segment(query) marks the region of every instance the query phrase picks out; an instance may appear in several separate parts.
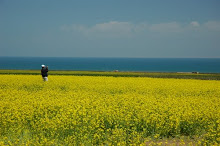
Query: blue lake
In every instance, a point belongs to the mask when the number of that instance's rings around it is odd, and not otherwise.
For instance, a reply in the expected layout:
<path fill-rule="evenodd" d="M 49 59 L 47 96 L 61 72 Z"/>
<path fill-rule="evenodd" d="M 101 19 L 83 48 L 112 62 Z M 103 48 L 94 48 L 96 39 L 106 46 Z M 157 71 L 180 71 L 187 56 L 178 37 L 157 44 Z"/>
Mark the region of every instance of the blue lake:
<path fill-rule="evenodd" d="M 84 70 L 91 71 L 111 71 L 115 70 L 124 71 L 133 71 L 156 72 L 191 72 L 195 71 L 205 73 L 220 73 L 220 58 L 73 58 L 51 57 L 0 57 L 0 69 L 13 69 L 32 70 L 41 69 L 41 64 L 48 65 L 50 70 L 79 70 L 86 71 Z"/>

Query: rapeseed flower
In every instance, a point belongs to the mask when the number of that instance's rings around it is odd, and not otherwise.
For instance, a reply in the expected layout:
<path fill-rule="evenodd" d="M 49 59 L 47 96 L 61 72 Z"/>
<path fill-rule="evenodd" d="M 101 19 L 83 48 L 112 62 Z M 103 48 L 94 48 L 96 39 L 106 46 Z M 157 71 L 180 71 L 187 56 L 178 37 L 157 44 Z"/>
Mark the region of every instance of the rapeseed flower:
<path fill-rule="evenodd" d="M 185 79 L 163 79 L 135 77 L 106 77 L 72 76 L 50 76 L 50 82 L 45 82 L 41 81 L 41 77 L 36 75 L 0 75 L 0 145 L 101 145 L 142 145 L 146 144 L 155 145 L 169 144 L 168 140 L 173 138 L 177 140 L 179 144 L 186 144 L 190 145 L 195 144 L 211 144 L 216 145 L 220 144 L 220 130 L 219 126 L 220 120 L 220 81 L 216 81 Z M 187 142 L 186 137 L 195 140 L 195 142 Z"/>

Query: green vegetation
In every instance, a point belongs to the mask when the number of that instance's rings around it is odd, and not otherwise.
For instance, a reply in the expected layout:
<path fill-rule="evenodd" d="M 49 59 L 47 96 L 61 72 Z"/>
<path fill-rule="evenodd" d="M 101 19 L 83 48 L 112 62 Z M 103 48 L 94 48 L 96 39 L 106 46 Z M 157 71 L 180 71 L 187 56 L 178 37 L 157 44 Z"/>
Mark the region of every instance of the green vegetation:
<path fill-rule="evenodd" d="M 104 76 L 123 77 L 142 77 L 161 78 L 170 78 L 189 79 L 193 79 L 212 80 L 220 80 L 220 74 L 218 73 L 211 73 L 207 74 L 201 73 L 202 74 L 183 73 L 167 73 L 149 72 L 111 72 L 93 71 L 62 71 L 50 70 L 49 73 L 49 75 L 65 75 L 84 76 Z M 40 70 L 0 70 L 0 74 L 17 74 L 36 75 L 40 74 Z"/>

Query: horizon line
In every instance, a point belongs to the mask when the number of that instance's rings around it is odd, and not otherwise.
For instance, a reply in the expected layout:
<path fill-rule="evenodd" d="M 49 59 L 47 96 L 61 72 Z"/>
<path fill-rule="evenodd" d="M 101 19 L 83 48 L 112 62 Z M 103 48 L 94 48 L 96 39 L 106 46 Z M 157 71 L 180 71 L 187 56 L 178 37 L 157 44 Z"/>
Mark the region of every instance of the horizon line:
<path fill-rule="evenodd" d="M 11 58 L 9 57 L 25 58 L 128 58 L 133 59 L 131 58 L 136 59 L 145 59 L 149 58 L 150 59 L 155 59 L 153 58 L 158 59 L 220 59 L 220 57 L 99 57 L 101 56 L 97 57 L 91 56 L 85 57 L 67 56 L 0 56 L 1 57 L 7 57 Z"/>

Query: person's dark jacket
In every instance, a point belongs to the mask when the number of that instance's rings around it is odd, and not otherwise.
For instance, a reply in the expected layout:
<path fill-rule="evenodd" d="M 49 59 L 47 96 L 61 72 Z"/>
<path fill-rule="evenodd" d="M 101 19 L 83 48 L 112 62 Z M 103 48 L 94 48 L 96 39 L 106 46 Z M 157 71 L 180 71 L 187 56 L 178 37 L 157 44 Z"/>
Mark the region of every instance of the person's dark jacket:
<path fill-rule="evenodd" d="M 42 77 L 47 77 L 48 76 L 47 71 L 48 73 L 48 69 L 49 68 L 45 67 L 41 69 L 41 73 Z"/>

